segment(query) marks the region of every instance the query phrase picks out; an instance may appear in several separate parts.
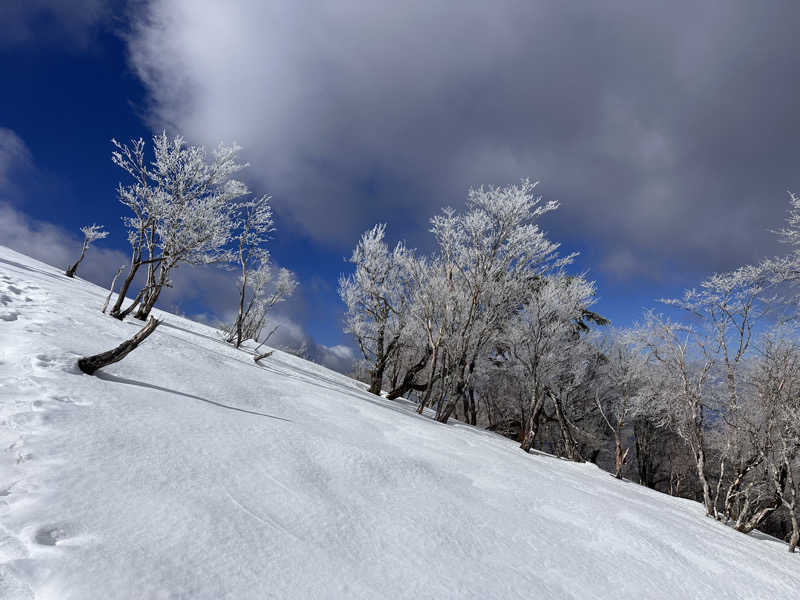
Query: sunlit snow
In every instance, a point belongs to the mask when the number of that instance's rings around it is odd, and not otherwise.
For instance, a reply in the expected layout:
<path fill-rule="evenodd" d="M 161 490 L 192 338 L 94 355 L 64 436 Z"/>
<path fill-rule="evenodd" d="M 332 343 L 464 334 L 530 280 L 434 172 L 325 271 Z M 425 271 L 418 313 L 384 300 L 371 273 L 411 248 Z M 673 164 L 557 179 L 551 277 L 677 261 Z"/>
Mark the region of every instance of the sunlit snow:
<path fill-rule="evenodd" d="M 593 465 L 569 463 L 544 454 L 524 454 L 513 441 L 455 422 L 446 426 L 415 414 L 412 404 L 369 396 L 361 383 L 279 351 L 256 366 L 248 349 L 234 350 L 212 328 L 157 311 L 165 322 L 137 351 L 93 377 L 76 370 L 77 357 L 113 348 L 141 325 L 136 321 L 121 322 L 99 313 L 107 291 L 0 246 L 0 598 L 203 598 L 790 598 L 800 592 L 800 556 L 787 554 L 785 544 L 764 535 L 742 535 L 704 516 L 702 506 L 614 479 Z"/>

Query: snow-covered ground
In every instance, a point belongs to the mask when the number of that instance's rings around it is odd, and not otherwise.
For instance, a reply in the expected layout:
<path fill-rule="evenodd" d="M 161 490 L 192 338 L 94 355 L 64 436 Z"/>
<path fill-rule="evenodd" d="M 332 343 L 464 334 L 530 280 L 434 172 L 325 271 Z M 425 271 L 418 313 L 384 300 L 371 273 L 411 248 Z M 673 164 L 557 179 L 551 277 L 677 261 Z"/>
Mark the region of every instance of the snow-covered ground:
<path fill-rule="evenodd" d="M 59 270 L 0 246 L 0 598 L 207 598 L 790 598 L 800 593 L 800 556 L 788 555 L 785 545 L 764 535 L 744 536 L 703 516 L 702 506 L 616 480 L 594 466 L 574 464 L 541 454 L 527 455 L 503 437 L 456 423 L 444 426 L 416 413 L 409 403 L 370 397 L 358 382 L 279 351 L 256 367 L 250 354 L 223 344 L 214 329 L 171 315 L 140 349 L 93 377 L 76 370 L 77 357 L 112 348 L 138 328 L 138 322 L 120 322 L 99 313 L 106 291 L 86 282 L 66 279 Z"/>

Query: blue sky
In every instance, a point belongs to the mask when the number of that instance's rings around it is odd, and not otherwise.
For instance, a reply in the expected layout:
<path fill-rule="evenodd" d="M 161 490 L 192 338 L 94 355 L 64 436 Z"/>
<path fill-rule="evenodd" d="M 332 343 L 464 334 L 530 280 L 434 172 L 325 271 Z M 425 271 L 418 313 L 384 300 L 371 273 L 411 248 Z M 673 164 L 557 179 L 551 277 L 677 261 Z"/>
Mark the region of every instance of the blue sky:
<path fill-rule="evenodd" d="M 614 1 L 606 4 L 439 2 L 380 3 L 352 0 L 315 4 L 245 0 L 217 3 L 184 0 L 120 2 L 38 0 L 0 8 L 0 206 L 4 206 L 0 242 L 38 251 L 40 259 L 63 262 L 79 226 L 95 221 L 112 230 L 83 274 L 105 284 L 127 248 L 114 189 L 121 173 L 110 162 L 110 138 L 146 137 L 162 127 L 202 144 L 236 140 L 251 166 L 245 179 L 255 192 L 272 194 L 278 226 L 271 249 L 276 262 L 298 273 L 301 284 L 297 299 L 281 308 L 286 321 L 328 348 L 349 342 L 340 329 L 336 280 L 359 233 L 378 221 L 388 222 L 390 238 L 429 251 L 428 219 L 445 205 L 460 207 L 469 186 L 539 178 L 544 198 L 560 200 L 562 208 L 541 224 L 568 251 L 581 251 L 577 266 L 599 282 L 599 311 L 621 326 L 633 322 L 657 297 L 675 295 L 712 273 L 780 251 L 770 229 L 779 226 L 787 205 L 786 189 L 800 189 L 794 146 L 800 132 L 795 86 L 800 64 L 794 36 L 799 12 L 794 3 L 659 3 Z M 185 275 L 191 293 L 167 298 L 189 313 L 220 312 L 228 300 L 223 280 L 209 274 Z"/>

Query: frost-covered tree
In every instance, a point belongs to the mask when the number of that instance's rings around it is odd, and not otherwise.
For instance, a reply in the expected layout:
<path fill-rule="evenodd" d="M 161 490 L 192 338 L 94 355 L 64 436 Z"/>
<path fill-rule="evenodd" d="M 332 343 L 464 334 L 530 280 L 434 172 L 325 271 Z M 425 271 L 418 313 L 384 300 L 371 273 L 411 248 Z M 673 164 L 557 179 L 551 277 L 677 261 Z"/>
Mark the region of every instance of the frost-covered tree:
<path fill-rule="evenodd" d="M 449 331 L 444 341 L 447 377 L 451 384 L 446 400 L 436 419 L 446 423 L 455 409 L 456 403 L 466 397 L 469 402 L 471 383 L 479 358 L 491 346 L 514 311 L 523 301 L 528 288 L 541 276 L 570 262 L 574 255 L 559 259 L 557 252 L 559 244 L 550 241 L 537 223 L 539 217 L 558 208 L 558 202 L 544 202 L 535 193 L 536 183 L 526 179 L 519 184 L 501 187 L 483 187 L 470 190 L 465 213 L 460 215 L 449 209 L 432 220 L 432 231 L 435 236 L 447 286 L 446 303 L 450 318 Z"/>
<path fill-rule="evenodd" d="M 600 365 L 601 377 L 594 385 L 594 401 L 608 430 L 614 435 L 615 451 L 615 477 L 621 479 L 623 468 L 627 460 L 629 449 L 623 447 L 623 431 L 629 420 L 641 413 L 648 398 L 647 389 L 647 356 L 636 348 L 635 341 L 630 331 L 612 331 L 606 341 L 600 345 L 602 361 Z"/>
<path fill-rule="evenodd" d="M 226 340 L 238 347 L 247 339 L 258 339 L 266 323 L 268 315 L 274 306 L 290 297 L 298 285 L 293 273 L 282 267 L 275 276 L 268 254 L 262 254 L 260 262 L 248 266 L 243 277 L 246 277 L 242 290 L 243 302 L 240 313 L 234 323 L 227 331 Z"/>
<path fill-rule="evenodd" d="M 86 251 L 94 241 L 106 238 L 108 236 L 108 232 L 104 230 L 102 226 L 94 224 L 93 225 L 81 227 L 80 230 L 84 236 L 80 255 L 76 262 L 66 269 L 65 274 L 68 277 L 73 278 L 80 264 L 84 259 Z"/>
<path fill-rule="evenodd" d="M 524 305 L 505 325 L 501 347 L 512 360 L 510 364 L 516 370 L 527 391 L 527 405 L 524 412 L 521 448 L 528 453 L 535 443 L 546 398 L 552 399 L 560 417 L 559 423 L 565 436 L 565 445 L 571 452 L 574 446 L 570 441 L 571 433 L 565 420 L 562 399 L 572 386 L 581 383 L 587 358 L 582 347 L 581 325 L 594 299 L 595 289 L 594 283 L 582 277 L 558 273 L 532 281 Z"/>
<path fill-rule="evenodd" d="M 414 325 L 407 328 L 409 344 L 416 359 L 406 372 L 401 385 L 390 393 L 388 397 L 395 397 L 404 394 L 416 384 L 422 395 L 419 401 L 418 412 L 422 413 L 423 409 L 429 405 L 437 378 L 442 376 L 440 361 L 443 343 L 452 323 L 451 306 L 447 303 L 449 286 L 442 261 L 438 258 L 428 259 L 424 257 L 416 257 L 407 262 L 408 277 L 411 283 L 412 294 L 408 311 L 410 323 Z M 427 370 L 427 375 L 422 382 L 417 383 L 417 376 Z"/>
<path fill-rule="evenodd" d="M 292 294 L 297 284 L 293 275 L 286 269 L 281 269 L 274 281 L 269 252 L 264 247 L 274 226 L 271 207 L 267 195 L 257 199 L 241 202 L 237 207 L 233 226 L 234 228 L 235 260 L 240 271 L 239 284 L 239 301 L 236 319 L 228 332 L 227 341 L 238 348 L 245 339 L 257 339 L 263 327 L 268 314 L 275 304 L 284 300 Z"/>
<path fill-rule="evenodd" d="M 119 200 L 130 209 L 133 215 L 124 219 L 132 249 L 131 264 L 111 314 L 122 319 L 138 306 L 136 318 L 146 319 L 164 287 L 170 284 L 169 274 L 180 264 L 210 264 L 226 260 L 230 257 L 225 247 L 230 239 L 233 224 L 232 213 L 237 199 L 249 193 L 247 187 L 232 176 L 246 166 L 238 161 L 239 146 L 220 144 L 210 157 L 202 146 L 188 145 L 180 135 L 170 138 L 163 132 L 153 138 L 154 159 L 149 163 L 145 157 L 145 143 L 141 138 L 128 145 L 111 140 L 116 149 L 112 154 L 112 161 L 132 177 L 133 183 L 118 186 Z M 145 265 L 147 270 L 146 281 L 133 302 L 123 310 L 125 296 L 138 270 Z"/>
<path fill-rule="evenodd" d="M 770 273 L 762 266 L 745 266 L 726 273 L 716 274 L 703 281 L 699 288 L 686 291 L 680 299 L 663 300 L 666 304 L 683 309 L 693 326 L 692 335 L 700 342 L 706 356 L 710 358 L 715 366 L 714 378 L 723 382 L 713 394 L 713 409 L 718 416 L 710 441 L 716 442 L 715 453 L 718 467 L 717 482 L 711 491 L 714 516 L 720 519 L 724 517 L 724 506 L 720 506 L 725 481 L 735 485 L 742 480 L 744 474 L 736 471 L 743 469 L 749 471 L 758 460 L 758 450 L 750 444 L 744 444 L 743 429 L 747 427 L 741 394 L 741 368 L 749 354 L 754 329 L 770 309 L 771 299 L 765 295 L 770 285 Z"/>
<path fill-rule="evenodd" d="M 711 516 L 715 513 L 708 473 L 708 457 L 707 430 L 709 413 L 715 406 L 711 376 L 716 359 L 707 339 L 690 326 L 677 322 L 649 311 L 643 324 L 637 327 L 636 335 L 637 341 L 660 366 L 664 375 L 660 392 L 655 400 L 661 404 L 664 425 L 668 426 L 682 438 L 691 451 L 707 515 Z"/>
<path fill-rule="evenodd" d="M 355 272 L 339 279 L 339 294 L 346 306 L 345 331 L 353 335 L 365 359 L 370 365 L 370 393 L 380 395 L 387 365 L 397 351 L 402 333 L 407 321 L 408 279 L 405 267 L 411 253 L 399 242 L 391 251 L 385 241 L 385 224 L 379 224 L 363 234 L 349 260 L 355 267 Z"/>
<path fill-rule="evenodd" d="M 767 336 L 763 357 L 760 363 L 757 379 L 758 392 L 767 423 L 766 431 L 768 443 L 762 453 L 762 457 L 768 466 L 774 492 L 789 516 L 792 529 L 789 538 L 789 551 L 794 552 L 800 540 L 800 422 L 800 346 L 797 342 L 797 328 L 780 330 Z"/>

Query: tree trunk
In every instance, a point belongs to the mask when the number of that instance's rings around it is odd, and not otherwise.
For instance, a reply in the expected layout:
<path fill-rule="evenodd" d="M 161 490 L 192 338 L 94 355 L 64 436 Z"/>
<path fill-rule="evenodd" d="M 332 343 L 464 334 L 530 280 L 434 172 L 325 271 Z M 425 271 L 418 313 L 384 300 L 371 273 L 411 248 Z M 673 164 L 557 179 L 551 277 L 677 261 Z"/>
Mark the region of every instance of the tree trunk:
<path fill-rule="evenodd" d="M 149 315 L 157 300 L 163 287 L 168 284 L 168 275 L 170 266 L 162 262 L 160 268 L 158 282 L 154 283 L 152 288 L 144 288 L 147 290 L 141 304 L 133 318 L 144 320 L 148 319 Z"/>
<path fill-rule="evenodd" d="M 384 365 L 383 364 L 377 365 L 371 370 L 370 375 L 370 382 L 369 393 L 379 396 L 381 393 L 384 369 Z"/>
<path fill-rule="evenodd" d="M 618 426 L 615 430 L 615 476 L 618 480 L 622 478 L 622 471 L 628 454 L 627 450 L 623 452 L 621 434 L 621 426 L 618 422 Z"/>
<path fill-rule="evenodd" d="M 789 542 L 789 552 L 794 553 L 800 539 L 800 526 L 798 525 L 797 508 L 797 487 L 795 484 L 794 475 L 792 469 L 792 457 L 787 450 L 787 444 L 784 438 L 783 442 L 784 452 L 784 458 L 786 470 L 786 479 L 791 498 L 791 503 L 787 503 L 784 498 L 784 503 L 787 507 L 790 515 L 792 526 L 792 533 Z"/>
<path fill-rule="evenodd" d="M 121 314 L 121 308 L 127 294 L 129 288 L 132 283 L 141 264 L 137 258 L 132 261 L 129 271 L 122 285 L 115 303 L 110 312 L 110 315 L 121 320 L 125 318 Z"/>
<path fill-rule="evenodd" d="M 654 434 L 654 426 L 648 421 L 644 419 L 637 419 L 634 425 L 634 438 L 636 454 L 639 483 L 651 489 L 655 489 L 655 479 L 656 465 L 654 464 L 652 446 Z"/>
<path fill-rule="evenodd" d="M 739 491 L 746 475 L 756 466 L 761 462 L 761 457 L 757 455 L 752 457 L 739 467 L 734 478 L 727 489 L 723 509 L 723 514 L 728 521 L 733 518 L 733 502 Z M 737 515 L 737 521 L 741 520 Z"/>
<path fill-rule="evenodd" d="M 244 305 L 246 293 L 247 273 L 245 260 L 241 258 L 241 242 L 240 245 L 240 260 L 242 271 L 238 312 L 235 330 L 236 335 L 234 344 L 235 348 L 239 348 L 242 344 L 244 311 Z"/>
<path fill-rule="evenodd" d="M 109 292 L 106 298 L 103 306 L 101 311 L 104 315 L 114 291 L 115 285 L 118 278 L 122 271 L 126 267 L 123 264 L 117 271 L 112 280 L 111 286 L 110 287 Z"/>
<path fill-rule="evenodd" d="M 161 286 L 157 284 L 155 288 L 146 292 L 143 299 L 133 317 L 139 320 L 147 320 L 152 309 L 157 300 L 161 290 Z"/>
<path fill-rule="evenodd" d="M 566 419 L 561 401 L 556 395 L 550 393 L 550 397 L 554 404 L 556 415 L 562 435 L 562 439 L 565 447 L 566 457 L 570 460 L 578 462 L 585 462 L 579 450 L 578 446 L 570 429 L 570 426 Z"/>
<path fill-rule="evenodd" d="M 748 533 L 760 526 L 762 522 L 780 506 L 780 499 L 776 500 L 773 505 L 769 505 L 761 508 L 750 517 L 745 519 L 749 510 L 749 498 L 748 498 L 735 524 L 734 528 L 739 532 Z"/>
<path fill-rule="evenodd" d="M 387 396 L 388 399 L 395 399 L 402 396 L 412 389 L 415 383 L 416 375 L 425 368 L 431 356 L 432 352 L 430 346 L 426 346 L 426 350 L 423 356 L 418 362 L 411 366 L 405 374 L 402 381 L 399 386 L 394 387 Z"/>
<path fill-rule="evenodd" d="M 462 396 L 462 405 L 464 416 L 464 421 L 469 424 L 470 420 L 469 414 L 470 416 L 469 397 L 468 390 L 466 387 Z"/>
<path fill-rule="evenodd" d="M 76 272 L 79 265 L 84 258 L 86 250 L 87 250 L 88 244 L 86 240 L 84 240 L 81 253 L 77 261 L 65 271 L 65 275 L 70 278 L 73 278 Z"/>
<path fill-rule="evenodd" d="M 438 421 L 443 412 L 444 406 L 445 401 L 447 396 L 447 385 L 445 381 L 443 381 L 439 395 L 437 399 L 436 406 L 436 413 L 435 420 Z"/>
<path fill-rule="evenodd" d="M 466 356 L 462 356 L 462 357 L 458 364 L 456 374 L 459 378 L 452 397 L 448 401 L 444 409 L 440 415 L 437 415 L 436 420 L 446 424 L 456 407 L 456 404 L 465 392 L 466 385 L 465 374 L 467 365 L 466 362 Z"/>
<path fill-rule="evenodd" d="M 146 288 L 142 288 L 134 299 L 129 306 L 124 309 L 125 310 L 120 311 L 114 316 L 120 320 L 124 320 L 139 304 L 146 293 Z"/>
<path fill-rule="evenodd" d="M 391 362 L 392 364 L 392 371 L 390 379 L 390 384 L 389 389 L 392 390 L 396 389 L 399 377 L 399 373 L 402 359 L 402 352 L 398 351 Z"/>
<path fill-rule="evenodd" d="M 438 359 L 439 350 L 438 345 L 433 354 L 433 358 L 430 375 L 426 387 L 424 395 L 418 406 L 417 413 L 422 414 L 425 407 L 429 402 L 432 394 L 434 385 Z"/>
<path fill-rule="evenodd" d="M 697 473 L 700 481 L 703 494 L 703 500 L 707 516 L 713 516 L 713 511 L 714 509 L 711 497 L 709 484 L 705 472 L 705 453 L 702 442 L 698 444 L 694 453 Z"/>
<path fill-rule="evenodd" d="M 379 327 L 376 343 L 375 358 L 375 363 L 370 373 L 370 382 L 369 393 L 376 395 L 380 395 L 382 386 L 385 367 L 384 340 L 385 332 L 384 327 Z"/>
<path fill-rule="evenodd" d="M 469 411 L 470 409 L 469 418 L 470 425 L 477 426 L 477 408 L 475 400 L 474 390 L 472 386 L 468 387 L 469 405 Z"/>
<path fill-rule="evenodd" d="M 272 355 L 274 351 L 270 350 L 263 353 L 257 354 L 254 357 L 254 361 L 257 365 L 259 361 Z"/>
<path fill-rule="evenodd" d="M 436 421 L 446 424 L 455 411 L 458 399 L 462 397 L 464 393 L 464 382 L 463 381 L 459 381 L 453 394 L 452 398 L 449 398 L 444 408 L 441 412 L 441 414 L 437 414 Z"/>
<path fill-rule="evenodd" d="M 125 341 L 115 348 L 109 351 L 99 354 L 82 358 L 78 360 L 78 367 L 85 373 L 92 375 L 99 369 L 121 360 L 147 338 L 159 325 L 160 321 L 151 317 L 145 326 L 141 329 L 131 338 Z"/>
<path fill-rule="evenodd" d="M 525 429 L 525 434 L 522 440 L 520 447 L 524 452 L 529 452 L 533 447 L 538 430 L 540 417 L 544 404 L 541 394 L 534 392 L 531 399 L 532 408 Z"/>
<path fill-rule="evenodd" d="M 791 510 L 790 515 L 792 526 L 792 533 L 789 542 L 789 547 L 788 552 L 794 553 L 800 540 L 800 527 L 798 524 L 798 520 L 797 515 L 795 510 Z"/>

